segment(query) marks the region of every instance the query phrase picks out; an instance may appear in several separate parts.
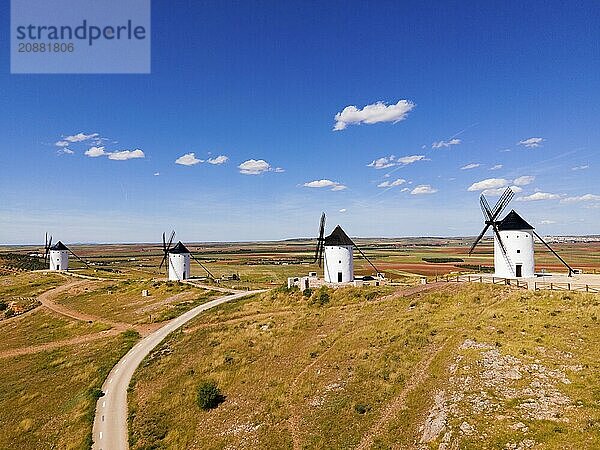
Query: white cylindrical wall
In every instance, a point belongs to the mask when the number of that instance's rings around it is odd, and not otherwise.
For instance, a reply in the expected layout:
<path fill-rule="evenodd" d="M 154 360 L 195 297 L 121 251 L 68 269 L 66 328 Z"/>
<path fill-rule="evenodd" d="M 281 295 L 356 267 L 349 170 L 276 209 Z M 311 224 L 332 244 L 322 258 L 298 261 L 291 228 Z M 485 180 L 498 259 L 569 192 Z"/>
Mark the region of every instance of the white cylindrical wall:
<path fill-rule="evenodd" d="M 190 253 L 169 253 L 169 280 L 173 281 L 184 280 L 190 277 Z"/>
<path fill-rule="evenodd" d="M 354 280 L 353 253 L 353 246 L 324 246 L 324 275 L 325 281 L 331 283 L 346 282 L 350 282 Z"/>
<path fill-rule="evenodd" d="M 506 230 L 504 231 L 499 231 L 501 238 L 506 250 L 507 257 L 504 256 L 496 234 L 494 237 L 494 256 L 495 276 L 507 278 L 514 278 L 518 276 L 517 266 L 521 265 L 521 277 L 533 277 L 535 272 L 534 251 L 534 237 L 531 230 Z"/>
<path fill-rule="evenodd" d="M 68 251 L 64 250 L 49 250 L 49 270 L 61 270 L 68 271 Z"/>

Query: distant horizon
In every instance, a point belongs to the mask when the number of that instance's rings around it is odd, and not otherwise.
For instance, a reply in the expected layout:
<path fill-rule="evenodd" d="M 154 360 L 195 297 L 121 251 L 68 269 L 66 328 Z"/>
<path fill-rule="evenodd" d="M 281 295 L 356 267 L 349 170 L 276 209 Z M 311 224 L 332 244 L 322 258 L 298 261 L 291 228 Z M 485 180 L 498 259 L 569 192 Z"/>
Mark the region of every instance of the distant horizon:
<path fill-rule="evenodd" d="M 313 241 L 317 239 L 316 237 L 309 238 L 305 237 L 299 237 L 297 238 L 291 238 L 264 240 L 214 241 L 194 241 L 196 240 L 187 241 L 181 240 L 185 245 L 208 244 L 241 244 L 264 243 L 280 243 L 288 241 Z M 370 237 L 358 236 L 351 236 L 352 239 L 363 240 L 372 240 L 376 239 L 389 240 L 416 239 L 474 239 L 477 235 L 466 236 L 397 236 L 393 237 L 377 236 Z M 68 245 L 82 246 L 87 245 L 162 245 L 162 242 L 146 242 L 142 241 L 138 242 L 70 242 L 59 240 Z M 568 235 L 543 234 L 542 237 L 563 238 L 600 238 L 600 234 Z M 0 243 L 0 247 L 43 247 L 45 244 L 27 243 Z M 486 236 L 483 240 L 491 240 L 494 236 Z M 175 244 L 180 239 L 174 239 Z"/>

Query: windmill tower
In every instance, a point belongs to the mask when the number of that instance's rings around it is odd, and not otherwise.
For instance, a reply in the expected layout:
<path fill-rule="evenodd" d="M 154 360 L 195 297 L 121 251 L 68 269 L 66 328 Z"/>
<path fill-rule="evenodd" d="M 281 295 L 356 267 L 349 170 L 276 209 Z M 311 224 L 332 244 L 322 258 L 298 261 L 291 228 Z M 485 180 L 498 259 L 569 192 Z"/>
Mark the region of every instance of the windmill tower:
<path fill-rule="evenodd" d="M 342 283 L 354 281 L 354 272 L 353 253 L 354 243 L 338 224 L 331 234 L 324 238 L 324 250 L 325 254 L 324 263 L 324 277 L 326 282 L 333 283 Z"/>
<path fill-rule="evenodd" d="M 68 249 L 60 240 L 54 245 L 49 248 L 49 270 L 54 271 L 68 271 L 68 264 L 69 260 L 68 253 Z"/>
<path fill-rule="evenodd" d="M 180 240 L 174 247 L 170 247 L 175 236 L 175 232 L 173 230 L 168 242 L 167 243 L 165 233 L 163 233 L 163 251 L 164 255 L 159 267 L 159 270 L 167 261 L 168 267 L 168 279 L 171 281 L 180 281 L 190 278 L 190 268 L 191 258 L 193 258 L 207 273 L 209 277 L 214 280 L 214 276 L 212 274 L 188 249 Z"/>
<path fill-rule="evenodd" d="M 569 276 L 573 274 L 573 269 L 536 233 L 535 229 L 516 212 L 512 210 L 501 220 L 496 220 L 512 199 L 515 194 L 508 187 L 492 209 L 483 194 L 480 197 L 480 205 L 484 218 L 485 227 L 470 248 L 469 255 L 473 253 L 474 249 L 491 226 L 494 233 L 494 260 L 495 276 L 509 278 L 533 277 L 535 273 L 534 242 L 536 237 L 569 269 Z"/>
<path fill-rule="evenodd" d="M 73 251 L 60 241 L 53 245 L 52 244 L 52 236 L 46 233 L 45 238 L 45 246 L 44 259 L 47 264 L 49 261 L 49 270 L 54 271 L 68 271 L 69 265 L 69 252 L 87 267 L 89 267 L 87 263 L 74 253 Z"/>
<path fill-rule="evenodd" d="M 535 272 L 534 251 L 534 236 L 533 232 L 534 228 L 512 209 L 503 220 L 498 222 L 497 226 L 498 234 L 494 236 L 494 258 L 495 276 L 508 278 L 513 277 L 533 277 Z"/>
<path fill-rule="evenodd" d="M 353 251 L 355 247 L 375 270 L 376 274 L 380 275 L 378 270 L 348 235 L 344 231 L 338 224 L 329 236 L 324 237 L 325 223 L 326 217 L 324 212 L 320 219 L 319 233 L 315 255 L 315 262 L 318 262 L 320 268 L 324 264 L 324 278 L 326 283 L 345 283 L 354 281 L 354 272 Z"/>
<path fill-rule="evenodd" d="M 190 277 L 190 269 L 191 253 L 180 240 L 173 248 L 169 249 L 168 254 L 169 273 L 168 276 L 169 280 L 174 281 L 184 280 Z"/>

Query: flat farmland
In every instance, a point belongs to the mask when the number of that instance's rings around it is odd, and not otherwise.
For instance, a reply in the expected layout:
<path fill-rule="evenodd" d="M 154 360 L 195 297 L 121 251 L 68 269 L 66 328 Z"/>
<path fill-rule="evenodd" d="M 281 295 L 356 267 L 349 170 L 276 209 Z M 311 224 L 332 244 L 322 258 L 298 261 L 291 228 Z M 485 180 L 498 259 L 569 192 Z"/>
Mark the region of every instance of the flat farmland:
<path fill-rule="evenodd" d="M 323 272 L 313 261 L 315 240 L 291 240 L 287 241 L 235 243 L 191 243 L 185 244 L 222 285 L 244 289 L 261 287 L 268 288 L 284 283 L 288 277 L 305 275 L 310 271 Z M 355 239 L 357 244 L 380 271 L 384 272 L 389 278 L 404 281 L 409 277 L 444 275 L 449 273 L 478 271 L 480 267 L 493 267 L 493 248 L 491 239 L 484 240 L 473 255 L 467 255 L 472 238 L 402 238 L 398 239 Z M 74 269 L 83 274 L 112 279 L 142 279 L 166 277 L 165 272 L 158 269 L 162 256 L 162 246 L 155 244 L 73 245 L 76 252 L 92 265 L 86 270 L 81 263 L 71 257 Z M 553 248 L 572 266 L 592 273 L 600 268 L 600 242 L 568 242 L 552 244 Z M 536 244 L 536 270 L 563 271 L 565 267 L 541 244 Z M 355 268 L 357 275 L 372 275 L 376 271 L 355 250 Z M 191 267 L 191 276 L 205 278 L 208 274 L 201 266 L 192 260 Z M 30 247 L 17 247 L 10 250 L 24 253 L 34 249 Z M 443 262 L 449 258 L 463 261 Z M 239 280 L 231 280 L 234 275 L 239 276 Z M 0 256 L 7 249 L 0 248 Z M 439 262 L 424 261 L 433 258 Z"/>

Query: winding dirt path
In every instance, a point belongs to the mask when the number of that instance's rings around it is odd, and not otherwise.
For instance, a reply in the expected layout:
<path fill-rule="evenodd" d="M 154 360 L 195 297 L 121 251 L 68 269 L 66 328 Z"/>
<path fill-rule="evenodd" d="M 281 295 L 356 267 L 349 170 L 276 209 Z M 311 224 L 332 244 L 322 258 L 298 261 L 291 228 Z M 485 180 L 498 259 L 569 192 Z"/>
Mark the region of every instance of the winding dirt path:
<path fill-rule="evenodd" d="M 90 322 L 100 322 L 105 323 L 117 330 L 122 331 L 132 328 L 132 325 L 127 323 L 110 321 L 110 320 L 102 317 L 86 314 L 73 309 L 69 308 L 54 301 L 60 295 L 71 290 L 92 284 L 89 280 L 84 280 L 80 281 L 74 281 L 60 286 L 45 292 L 38 297 L 38 299 L 44 307 L 56 313 L 75 320 Z"/>
<path fill-rule="evenodd" d="M 201 313 L 222 304 L 264 291 L 258 291 L 240 292 L 220 297 L 199 305 L 177 317 L 141 340 L 116 364 L 110 372 L 102 387 L 105 396 L 100 397 L 97 403 L 92 433 L 93 437 L 92 450 L 125 450 L 129 449 L 128 440 L 128 417 L 127 392 L 134 372 L 145 357 L 170 334 Z"/>

